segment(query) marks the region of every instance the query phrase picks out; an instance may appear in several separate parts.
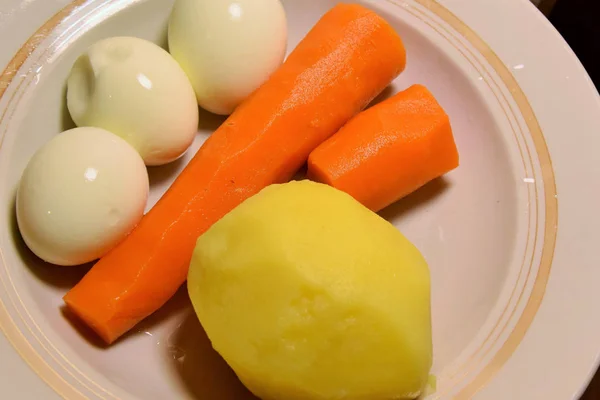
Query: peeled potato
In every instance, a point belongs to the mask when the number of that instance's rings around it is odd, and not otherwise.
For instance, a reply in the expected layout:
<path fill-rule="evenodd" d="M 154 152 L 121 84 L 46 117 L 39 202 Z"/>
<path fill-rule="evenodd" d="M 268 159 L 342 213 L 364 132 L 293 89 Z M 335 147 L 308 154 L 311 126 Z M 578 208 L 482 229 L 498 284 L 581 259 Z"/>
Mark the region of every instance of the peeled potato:
<path fill-rule="evenodd" d="M 432 345 L 430 315 L 430 283 L 428 267 L 418 250 L 392 225 L 344 193 L 325 185 L 304 181 L 270 186 L 244 202 L 214 225 L 198 239 L 188 278 L 188 289 L 196 312 L 214 347 L 253 393 L 265 400 L 351 399 L 355 400 L 400 399 L 416 397 L 426 386 L 432 361 Z"/>

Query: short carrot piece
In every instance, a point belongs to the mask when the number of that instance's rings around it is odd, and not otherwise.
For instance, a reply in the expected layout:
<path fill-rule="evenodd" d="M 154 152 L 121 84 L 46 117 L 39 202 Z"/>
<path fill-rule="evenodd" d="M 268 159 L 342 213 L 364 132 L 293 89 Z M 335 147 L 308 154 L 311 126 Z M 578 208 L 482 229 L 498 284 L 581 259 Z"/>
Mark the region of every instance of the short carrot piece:
<path fill-rule="evenodd" d="M 244 102 L 205 143 L 166 193 L 125 240 L 100 260 L 64 298 L 66 305 L 106 342 L 111 343 L 165 303 L 185 281 L 196 239 L 214 223 L 243 201 L 270 184 L 285 182 L 305 163 L 311 151 L 330 136 L 381 92 L 405 68 L 405 50 L 401 40 L 392 27 L 374 12 L 359 5 L 339 4 L 324 15 L 270 79 Z"/>
<path fill-rule="evenodd" d="M 459 157 L 448 116 L 441 107 L 427 88 L 421 85 L 415 85 L 362 112 L 352 119 L 334 135 L 322 144 L 310 154 L 308 162 L 308 178 L 328 184 L 349 194 L 368 208 L 377 212 L 421 187 L 430 181 L 458 167 Z"/>

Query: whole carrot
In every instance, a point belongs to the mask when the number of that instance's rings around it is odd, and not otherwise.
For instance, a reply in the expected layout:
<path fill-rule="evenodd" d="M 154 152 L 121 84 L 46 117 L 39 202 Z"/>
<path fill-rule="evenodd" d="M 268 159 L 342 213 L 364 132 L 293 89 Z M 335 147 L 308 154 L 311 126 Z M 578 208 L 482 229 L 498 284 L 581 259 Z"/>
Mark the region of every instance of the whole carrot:
<path fill-rule="evenodd" d="M 373 211 L 378 211 L 421 187 L 428 182 L 450 171 L 459 165 L 459 157 L 448 116 L 437 102 L 431 93 L 423 85 L 413 85 L 408 89 L 357 115 L 335 134 L 311 153 L 308 162 L 308 177 L 319 182 L 326 183 L 351 195 Z"/>
<path fill-rule="evenodd" d="M 373 12 L 358 5 L 340 4 L 325 14 L 270 79 L 239 107 L 207 141 L 161 199 L 143 219 L 129 237 L 100 260 L 89 272 L 64 298 L 68 307 L 102 337 L 109 344 L 165 303 L 185 280 L 196 239 L 214 223 L 244 200 L 270 184 L 288 181 L 307 159 L 309 153 L 378 95 L 405 67 L 405 52 L 401 39 L 383 19 Z"/>

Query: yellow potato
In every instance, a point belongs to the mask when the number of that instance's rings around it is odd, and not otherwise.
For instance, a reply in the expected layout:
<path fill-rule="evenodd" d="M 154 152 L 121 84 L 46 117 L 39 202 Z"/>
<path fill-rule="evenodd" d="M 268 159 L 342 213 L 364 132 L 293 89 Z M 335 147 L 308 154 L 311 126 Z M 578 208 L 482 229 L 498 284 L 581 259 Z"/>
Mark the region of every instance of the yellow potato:
<path fill-rule="evenodd" d="M 392 225 L 344 193 L 325 185 L 303 181 L 268 187 L 233 210 L 198 239 L 188 278 L 188 288 L 195 310 L 213 345 L 251 391 L 264 400 L 350 399 L 355 400 L 401 399 L 416 397 L 426 386 L 432 361 L 432 347 L 430 313 L 430 283 L 428 267 L 418 250 Z"/>

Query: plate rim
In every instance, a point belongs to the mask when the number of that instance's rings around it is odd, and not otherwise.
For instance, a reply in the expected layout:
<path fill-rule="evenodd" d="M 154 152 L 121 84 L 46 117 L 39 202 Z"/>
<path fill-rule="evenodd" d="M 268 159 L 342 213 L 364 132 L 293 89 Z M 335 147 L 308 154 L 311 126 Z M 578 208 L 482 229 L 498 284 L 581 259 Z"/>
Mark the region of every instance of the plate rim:
<path fill-rule="evenodd" d="M 68 5 L 56 14 L 35 33 L 32 36 L 13 58 L 4 71 L 5 71 L 0 78 L 0 98 L 2 97 L 6 88 L 27 57 L 36 46 L 66 17 L 79 5 L 86 3 L 86 0 L 75 0 Z M 458 31 L 465 34 L 487 48 L 495 58 L 495 62 L 513 82 L 519 90 L 518 94 L 524 99 L 525 103 L 534 117 L 535 124 L 541 133 L 541 128 L 538 123 L 533 109 L 529 103 L 525 94 L 512 74 L 501 60 L 483 40 L 482 38 L 463 22 L 447 8 L 436 2 L 431 0 L 413 0 L 428 9 L 445 10 L 448 14 L 450 19 L 455 18 L 459 27 L 462 26 Z M 548 199 L 549 194 L 544 190 L 546 200 L 555 204 L 556 214 L 550 219 L 558 224 L 558 200 L 554 195 L 556 192 L 556 183 L 554 180 L 554 173 L 550 156 L 544 137 L 541 135 L 541 140 L 538 144 L 544 147 L 548 158 L 546 166 L 542 169 L 542 173 L 550 174 L 552 177 L 552 183 L 554 188 L 554 192 L 551 199 Z M 535 314 L 543 299 L 543 289 L 540 296 L 537 296 L 531 307 L 527 317 L 529 326 L 532 322 Z M 550 272 L 553 250 L 556 243 L 556 231 L 554 231 L 554 242 L 552 246 L 552 254 L 546 254 L 546 262 L 548 262 L 548 270 L 543 280 L 540 284 L 545 288 Z M 501 366 L 500 364 L 487 378 L 488 381 L 492 379 L 494 375 Z M 506 355 L 506 360 L 513 353 L 521 340 L 518 340 L 510 354 Z M 522 338 L 528 329 L 520 330 L 518 334 Z M 545 213 L 548 221 L 548 207 Z M 545 165 L 544 164 L 540 158 L 541 165 Z M 527 121 L 528 125 L 532 121 Z M 547 222 L 545 227 L 548 228 Z M 10 79 L 6 78 L 10 75 Z M 553 232 L 549 232 L 551 236 Z M 392 0 L 385 1 L 393 2 Z"/>

